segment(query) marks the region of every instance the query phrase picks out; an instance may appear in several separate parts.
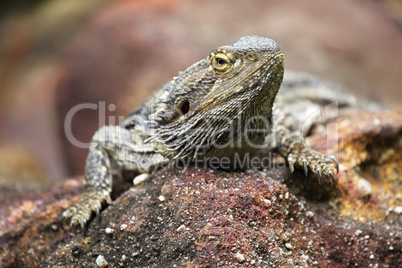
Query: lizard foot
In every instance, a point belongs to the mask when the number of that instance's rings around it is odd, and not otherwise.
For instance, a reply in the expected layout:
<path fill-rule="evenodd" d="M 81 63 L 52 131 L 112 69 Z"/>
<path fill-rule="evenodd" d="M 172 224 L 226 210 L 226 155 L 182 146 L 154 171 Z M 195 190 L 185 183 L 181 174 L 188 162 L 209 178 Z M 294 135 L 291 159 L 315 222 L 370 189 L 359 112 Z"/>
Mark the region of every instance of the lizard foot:
<path fill-rule="evenodd" d="M 96 212 L 97 217 L 99 215 L 102 204 L 105 201 L 110 204 L 112 201 L 108 191 L 98 190 L 100 191 L 95 191 L 87 192 L 83 193 L 78 203 L 63 212 L 62 217 L 63 222 L 67 219 L 71 219 L 70 222 L 69 231 L 71 234 L 71 231 L 74 226 L 80 225 L 84 234 L 85 230 L 85 225 L 91 217 L 92 212 Z"/>
<path fill-rule="evenodd" d="M 331 184 L 334 185 L 334 168 L 338 174 L 339 169 L 338 163 L 335 157 L 331 155 L 322 154 L 311 149 L 304 147 L 304 149 L 302 150 L 292 152 L 288 155 L 287 159 L 289 166 L 290 171 L 292 174 L 294 170 L 294 166 L 305 169 L 304 170 L 306 177 L 309 169 L 317 176 L 320 184 L 322 184 L 322 180 L 323 174 L 331 179 Z"/>

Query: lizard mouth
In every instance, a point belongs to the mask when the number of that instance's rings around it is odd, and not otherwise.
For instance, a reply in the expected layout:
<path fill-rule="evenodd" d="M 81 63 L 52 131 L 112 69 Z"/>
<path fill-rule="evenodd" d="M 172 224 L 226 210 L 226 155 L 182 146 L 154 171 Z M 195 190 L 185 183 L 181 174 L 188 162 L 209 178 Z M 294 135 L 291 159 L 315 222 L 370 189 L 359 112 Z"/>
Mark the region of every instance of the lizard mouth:
<path fill-rule="evenodd" d="M 221 93 L 217 95 L 212 97 L 205 102 L 203 106 L 199 107 L 196 111 L 194 111 L 193 115 L 197 114 L 198 112 L 203 110 L 219 99 L 223 96 L 228 94 L 230 92 L 234 91 L 235 88 L 242 84 L 252 76 L 258 71 L 269 63 L 274 59 L 279 57 L 283 57 L 284 53 L 281 51 L 271 56 L 267 59 L 265 60 L 250 71 L 244 75 L 244 77 L 239 81 L 235 84 L 229 87 L 228 89 Z"/>

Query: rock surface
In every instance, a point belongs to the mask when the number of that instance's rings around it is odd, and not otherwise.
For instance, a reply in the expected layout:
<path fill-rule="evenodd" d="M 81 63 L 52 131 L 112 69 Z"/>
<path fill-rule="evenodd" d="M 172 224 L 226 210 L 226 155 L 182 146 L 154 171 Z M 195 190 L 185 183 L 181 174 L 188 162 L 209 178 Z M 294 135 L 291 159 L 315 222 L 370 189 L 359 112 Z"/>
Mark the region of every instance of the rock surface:
<path fill-rule="evenodd" d="M 118 1 L 103 6 L 107 1 L 48 1 L 29 15 L 5 21 L 0 46 L 2 87 L 0 100 L 0 267 L 52 267 L 56 264 L 63 267 L 130 266 L 266 266 L 273 263 L 277 266 L 357 267 L 401 267 L 402 179 L 402 115 L 383 112 L 349 112 L 327 122 L 337 126 L 338 137 L 327 136 L 318 126 L 309 141 L 312 147 L 335 154 L 340 162 L 340 171 L 334 188 L 327 182 L 320 186 L 314 177 L 305 178 L 301 171 L 291 175 L 279 161 L 273 168 L 249 173 L 229 173 L 193 167 L 183 170 L 162 170 L 135 186 L 124 184 L 114 194 L 114 204 L 103 210 L 101 219 L 90 222 L 86 238 L 78 231 L 70 240 L 67 230 L 62 229 L 59 220 L 62 211 L 77 200 L 83 189 L 81 176 L 40 192 L 19 192 L 21 188 L 33 190 L 62 176 L 65 163 L 71 160 L 69 172 L 82 172 L 86 151 L 67 143 L 60 145 L 66 134 L 64 127 L 67 112 L 78 103 L 117 103 L 115 112 L 106 107 L 106 116 L 127 113 L 150 92 L 216 46 L 233 41 L 242 35 L 253 33 L 274 38 L 286 53 L 287 68 L 310 71 L 400 110 L 400 75 L 402 67 L 400 2 L 396 1 L 331 1 L 309 0 L 305 2 L 261 1 L 251 4 L 240 0 L 232 1 L 230 10 L 226 2 L 169 0 L 135 1 Z M 71 128 L 78 141 L 88 141 L 100 124 L 98 111 L 87 109 L 74 117 Z M 388 6 L 395 18 L 388 13 L 383 6 Z M 64 131 L 56 133 L 57 125 Z"/>
<path fill-rule="evenodd" d="M 82 189 L 82 178 L 71 179 L 44 192 L 1 197 L 0 242 L 0 266 L 5 267 L 55 267 L 94 267 L 99 263 L 113 267 L 123 266 L 132 267 L 213 267 L 217 266 L 236 267 L 298 266 L 303 267 L 400 267 L 402 263 L 402 195 L 401 183 L 402 165 L 402 115 L 383 112 L 342 115 L 338 118 L 339 137 L 325 137 L 318 128 L 309 141 L 311 146 L 319 150 L 326 147 L 329 153 L 338 153 L 340 169 L 334 188 L 328 181 L 319 186 L 315 177 L 304 177 L 303 172 L 290 173 L 279 159 L 270 169 L 250 172 L 225 172 L 195 167 L 179 170 L 160 170 L 136 186 L 126 185 L 115 191 L 114 203 L 102 211 L 100 219 L 92 220 L 84 237 L 78 229 L 70 239 L 67 230 L 62 229 L 58 219 L 62 211 L 78 199 Z"/>

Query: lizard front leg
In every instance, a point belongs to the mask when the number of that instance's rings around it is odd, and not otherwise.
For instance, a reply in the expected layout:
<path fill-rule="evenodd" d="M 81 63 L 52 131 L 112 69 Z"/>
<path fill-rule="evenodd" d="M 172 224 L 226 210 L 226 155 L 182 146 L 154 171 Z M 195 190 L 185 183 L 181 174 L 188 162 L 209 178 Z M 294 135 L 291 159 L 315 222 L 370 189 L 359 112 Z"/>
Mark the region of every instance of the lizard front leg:
<path fill-rule="evenodd" d="M 306 146 L 301 137 L 301 136 L 291 132 L 288 128 L 282 125 L 277 126 L 276 139 L 278 149 L 280 153 L 288 162 L 290 171 L 293 172 L 295 166 L 303 169 L 306 177 L 309 169 L 318 176 L 320 184 L 322 181 L 322 176 L 324 175 L 331 178 L 331 183 L 334 184 L 334 178 L 333 169 L 335 168 L 338 173 L 338 162 L 334 156 L 322 154 Z"/>
<path fill-rule="evenodd" d="M 112 202 L 110 195 L 112 190 L 112 182 L 111 165 L 109 157 L 105 148 L 96 144 L 94 140 L 89 150 L 89 152 L 86 163 L 84 186 L 86 191 L 82 194 L 78 203 L 66 210 L 62 215 L 63 220 L 71 218 L 70 225 L 70 231 L 73 226 L 80 224 L 83 230 L 84 230 L 86 222 L 89 220 L 93 211 L 98 215 L 103 203 L 105 202 L 110 203 Z"/>
<path fill-rule="evenodd" d="M 149 144 L 142 144 L 143 140 L 139 134 L 133 131 L 117 126 L 104 126 L 96 132 L 92 139 L 86 163 L 84 184 L 85 190 L 77 204 L 66 210 L 62 215 L 63 220 L 71 218 L 70 225 L 70 230 L 73 226 L 80 225 L 84 229 L 93 211 L 98 215 L 103 203 L 111 203 L 112 181 L 114 170 L 112 170 L 112 161 L 116 163 L 119 169 L 117 172 L 121 172 L 121 170 L 130 170 L 140 172 L 148 172 L 164 161 L 162 156 L 155 153 L 155 149 Z"/>

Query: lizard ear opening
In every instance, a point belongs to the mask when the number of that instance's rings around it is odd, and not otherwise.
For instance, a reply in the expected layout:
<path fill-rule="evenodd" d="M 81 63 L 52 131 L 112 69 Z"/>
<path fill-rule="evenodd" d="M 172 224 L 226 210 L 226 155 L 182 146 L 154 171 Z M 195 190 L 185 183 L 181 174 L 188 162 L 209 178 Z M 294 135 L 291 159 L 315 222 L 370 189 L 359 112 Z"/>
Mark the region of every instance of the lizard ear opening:
<path fill-rule="evenodd" d="M 182 115 L 184 115 L 188 113 L 190 108 L 190 104 L 188 100 L 187 100 L 183 102 L 180 109 L 182 113 Z"/>

